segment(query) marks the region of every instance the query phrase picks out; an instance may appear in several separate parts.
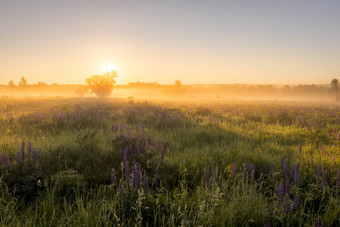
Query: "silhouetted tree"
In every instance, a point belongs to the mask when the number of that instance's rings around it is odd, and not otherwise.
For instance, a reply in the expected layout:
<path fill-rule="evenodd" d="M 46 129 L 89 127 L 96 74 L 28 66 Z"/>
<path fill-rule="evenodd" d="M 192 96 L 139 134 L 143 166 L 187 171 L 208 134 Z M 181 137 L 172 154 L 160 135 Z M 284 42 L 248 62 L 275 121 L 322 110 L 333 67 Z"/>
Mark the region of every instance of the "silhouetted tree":
<path fill-rule="evenodd" d="M 118 76 L 117 71 L 112 70 L 111 72 L 107 72 L 102 75 L 94 75 L 86 79 L 86 83 L 88 84 L 88 88 L 91 89 L 91 92 L 96 94 L 98 97 L 102 98 L 106 98 L 110 96 L 112 92 L 115 82 L 116 84 L 115 78 Z"/>
<path fill-rule="evenodd" d="M 8 84 L 9 87 L 14 87 L 15 85 L 13 81 L 11 79 Z"/>
<path fill-rule="evenodd" d="M 336 101 L 340 100 L 339 99 L 339 84 L 338 79 L 333 79 L 331 82 L 331 90 L 335 97 Z"/>
<path fill-rule="evenodd" d="M 19 83 L 20 88 L 21 87 L 24 87 L 28 85 L 27 80 L 23 77 L 22 77 Z"/>

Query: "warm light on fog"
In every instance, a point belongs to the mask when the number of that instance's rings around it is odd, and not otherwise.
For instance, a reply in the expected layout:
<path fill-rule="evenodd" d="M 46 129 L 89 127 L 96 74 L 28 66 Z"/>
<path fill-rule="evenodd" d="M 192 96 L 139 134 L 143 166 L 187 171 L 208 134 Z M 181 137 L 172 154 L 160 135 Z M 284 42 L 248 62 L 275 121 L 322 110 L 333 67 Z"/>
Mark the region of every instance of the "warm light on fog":
<path fill-rule="evenodd" d="M 105 72 L 109 72 L 113 70 L 113 71 L 117 71 L 117 68 L 110 64 L 106 64 L 108 65 L 104 65 L 102 69 L 103 73 Z"/>

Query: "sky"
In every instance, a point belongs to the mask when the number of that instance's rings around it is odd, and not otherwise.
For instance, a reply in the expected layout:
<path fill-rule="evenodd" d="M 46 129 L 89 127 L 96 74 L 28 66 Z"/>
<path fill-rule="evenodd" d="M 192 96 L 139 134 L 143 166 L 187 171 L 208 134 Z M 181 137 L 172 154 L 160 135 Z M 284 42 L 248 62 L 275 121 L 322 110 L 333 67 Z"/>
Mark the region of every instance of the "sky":
<path fill-rule="evenodd" d="M 102 74 L 104 66 L 111 65 L 117 69 L 119 76 L 116 83 L 123 84 L 137 81 L 169 84 L 178 79 L 184 84 L 250 83 L 261 84 L 270 84 L 329 83 L 332 78 L 340 78 L 340 0 L 301 0 L 297 1 L 249 0 L 218 1 L 198 0 L 141 0 L 111 1 L 37 0 L 32 1 L 0 0 L 0 84 L 7 84 L 10 79 L 17 83 L 23 75 L 31 83 L 42 81 L 49 83 L 72 84 L 84 84 L 86 78 L 94 74 Z"/>

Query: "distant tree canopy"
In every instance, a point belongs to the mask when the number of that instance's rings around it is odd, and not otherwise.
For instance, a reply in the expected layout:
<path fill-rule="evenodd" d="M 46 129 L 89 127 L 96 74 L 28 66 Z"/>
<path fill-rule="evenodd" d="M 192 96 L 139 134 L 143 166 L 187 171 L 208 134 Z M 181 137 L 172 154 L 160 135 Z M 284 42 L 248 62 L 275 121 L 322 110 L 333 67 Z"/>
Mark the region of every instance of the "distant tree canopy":
<path fill-rule="evenodd" d="M 331 90 L 333 94 L 335 97 L 336 101 L 340 100 L 339 99 L 339 84 L 338 79 L 333 79 L 331 82 Z"/>
<path fill-rule="evenodd" d="M 92 93 L 95 93 L 98 97 L 102 98 L 106 98 L 110 96 L 112 92 L 115 82 L 116 84 L 115 78 L 118 77 L 117 71 L 112 70 L 112 71 L 104 73 L 103 75 L 94 75 L 86 79 L 86 82 L 88 86 Z"/>
<path fill-rule="evenodd" d="M 8 86 L 13 87 L 16 85 L 14 83 L 11 79 L 8 84 Z"/>
<path fill-rule="evenodd" d="M 28 83 L 26 79 L 24 78 L 26 77 L 22 77 L 19 83 L 20 88 L 21 87 L 24 87 L 28 85 Z"/>

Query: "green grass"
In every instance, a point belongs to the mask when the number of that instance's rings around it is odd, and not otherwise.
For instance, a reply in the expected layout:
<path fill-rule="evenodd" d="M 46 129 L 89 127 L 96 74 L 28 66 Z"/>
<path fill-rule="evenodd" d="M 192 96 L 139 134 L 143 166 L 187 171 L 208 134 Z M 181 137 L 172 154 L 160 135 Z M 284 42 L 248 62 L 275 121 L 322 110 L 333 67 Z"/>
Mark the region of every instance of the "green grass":
<path fill-rule="evenodd" d="M 273 226 L 314 226 L 319 219 L 326 226 L 340 226 L 340 189 L 336 184 L 340 164 L 339 141 L 336 130 L 340 127 L 340 108 L 335 106 L 289 103 L 247 102 L 218 104 L 162 103 L 134 102 L 122 100 L 99 101 L 94 99 L 54 99 L 42 100 L 26 99 L 20 100 L 1 98 L 0 103 L 0 150 L 4 163 L 8 154 L 11 166 L 0 165 L 0 223 L 4 226 L 121 226 L 125 225 L 148 226 L 264 226 L 266 218 Z M 288 161 L 290 186 L 289 200 L 292 210 L 287 214 L 284 210 L 284 205 L 278 206 L 277 186 L 285 178 L 280 162 L 281 158 Z M 134 161 L 141 166 L 142 187 L 138 192 L 132 182 L 127 181 L 121 151 L 130 146 L 134 153 L 126 156 L 132 173 Z M 24 162 L 17 162 L 17 153 L 20 149 L 22 140 L 39 150 L 38 162 L 34 163 L 32 159 L 28 160 L 27 149 Z M 327 172 L 325 185 L 321 187 L 322 179 L 316 180 L 319 161 Z M 292 165 L 300 162 L 298 187 L 291 176 Z M 136 144 L 143 144 L 144 136 L 147 140 L 146 153 L 139 155 L 135 154 Z M 130 131 L 130 137 L 120 135 L 120 125 L 126 127 L 127 123 Z M 292 208 L 295 195 L 299 195 L 299 209 Z M 245 181 L 243 173 L 243 162 L 247 162 L 248 174 Z M 115 172 L 116 183 L 112 184 L 110 179 L 112 168 Z M 255 166 L 254 179 L 249 172 L 250 163 Z M 160 158 L 165 141 L 167 145 L 164 159 Z M 270 177 L 270 164 L 274 166 L 274 178 Z M 233 163 L 236 163 L 236 175 L 232 174 Z M 303 147 L 301 157 L 298 150 L 301 143 Z M 142 188 L 146 182 L 148 187 L 147 193 Z M 213 179 L 207 186 L 206 177 Z M 141 130 L 142 124 L 145 128 L 143 137 Z M 139 127 L 139 137 L 135 136 Z M 155 188 L 156 179 L 159 187 Z"/>

